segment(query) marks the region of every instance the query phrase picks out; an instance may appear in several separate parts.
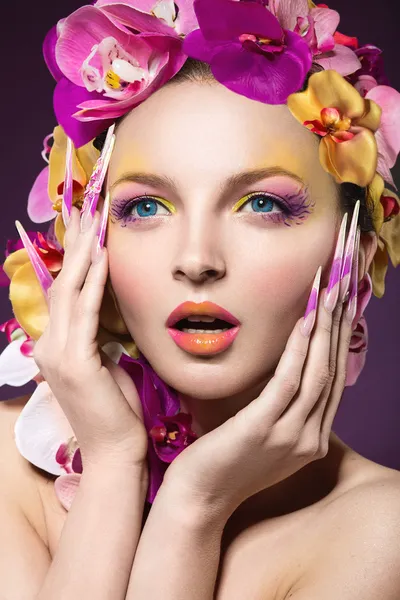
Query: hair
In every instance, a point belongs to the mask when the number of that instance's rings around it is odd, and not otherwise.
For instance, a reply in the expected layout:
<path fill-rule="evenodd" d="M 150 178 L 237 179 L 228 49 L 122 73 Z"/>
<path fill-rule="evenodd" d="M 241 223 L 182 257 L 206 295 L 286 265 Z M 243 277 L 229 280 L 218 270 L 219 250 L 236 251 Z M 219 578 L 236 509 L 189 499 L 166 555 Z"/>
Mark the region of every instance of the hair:
<path fill-rule="evenodd" d="M 360 206 L 358 224 L 359 224 L 361 233 L 375 232 L 371 215 L 367 203 L 367 188 L 350 183 L 337 184 L 341 211 L 343 215 L 347 212 L 352 215 L 356 202 L 360 200 Z M 188 58 L 181 69 L 169 80 L 163 85 L 175 85 L 184 82 L 190 82 L 206 84 L 215 84 L 216 80 L 212 72 L 209 64 L 196 59 Z M 308 86 L 308 82 L 311 75 L 324 69 L 319 65 L 314 62 L 311 69 L 308 73 L 303 86 L 299 91 L 305 91 Z M 96 137 L 93 143 L 96 148 L 101 151 L 108 130 L 106 130 Z M 120 117 L 116 122 L 117 126 L 121 123 L 124 117 Z M 348 219 L 347 228 L 348 230 L 352 219 Z"/>

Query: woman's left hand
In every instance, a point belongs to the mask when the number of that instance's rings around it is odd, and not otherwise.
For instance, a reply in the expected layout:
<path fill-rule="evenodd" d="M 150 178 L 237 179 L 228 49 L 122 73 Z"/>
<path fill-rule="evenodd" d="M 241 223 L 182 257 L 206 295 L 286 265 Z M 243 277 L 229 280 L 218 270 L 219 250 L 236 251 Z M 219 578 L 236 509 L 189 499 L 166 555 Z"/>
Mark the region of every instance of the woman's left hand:
<path fill-rule="evenodd" d="M 228 519 L 238 506 L 249 497 L 285 479 L 311 462 L 325 457 L 328 451 L 331 427 L 345 387 L 347 359 L 352 332 L 352 322 L 346 316 L 347 303 L 338 302 L 332 315 L 326 310 L 323 304 L 326 288 L 320 295 L 315 325 L 311 338 L 304 337 L 300 330 L 302 318 L 295 325 L 274 375 L 262 392 L 256 399 L 220 426 L 199 438 L 176 457 L 165 474 L 163 486 L 172 487 L 174 497 L 183 500 L 187 506 L 194 505 Z"/>

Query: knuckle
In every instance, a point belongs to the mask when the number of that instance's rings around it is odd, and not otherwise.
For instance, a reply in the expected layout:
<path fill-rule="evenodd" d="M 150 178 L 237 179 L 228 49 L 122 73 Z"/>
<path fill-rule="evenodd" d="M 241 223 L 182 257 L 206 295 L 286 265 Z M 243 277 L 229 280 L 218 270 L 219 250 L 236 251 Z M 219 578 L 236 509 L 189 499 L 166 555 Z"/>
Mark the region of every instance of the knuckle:
<path fill-rule="evenodd" d="M 324 320 L 321 324 L 320 326 L 322 330 L 328 334 L 330 336 L 331 336 L 332 330 L 332 325 L 333 321 L 326 321 Z"/>
<path fill-rule="evenodd" d="M 327 456 L 329 449 L 329 444 L 327 440 L 321 440 L 317 454 L 319 458 L 323 458 Z"/>
<path fill-rule="evenodd" d="M 285 396 L 293 396 L 298 391 L 300 384 L 300 376 L 290 376 L 286 375 L 281 378 L 280 387 L 282 391 Z"/>
<path fill-rule="evenodd" d="M 316 373 L 315 381 L 318 388 L 325 387 L 329 381 L 330 379 L 330 373 L 329 368 L 324 367 L 320 367 L 322 368 Z"/>
<path fill-rule="evenodd" d="M 309 458 L 315 459 L 319 455 L 320 447 L 320 443 L 318 438 L 311 436 L 304 440 L 298 445 L 296 455 L 301 458 L 306 459 L 311 459 Z"/>
<path fill-rule="evenodd" d="M 334 376 L 336 372 L 336 367 L 337 361 L 336 363 L 336 358 L 332 356 L 329 361 L 329 379 L 332 379 Z"/>
<path fill-rule="evenodd" d="M 334 326 L 338 326 L 340 325 L 343 307 L 343 305 L 342 304 L 338 304 L 338 305 L 334 312 L 333 311 L 332 320 L 332 325 Z"/>

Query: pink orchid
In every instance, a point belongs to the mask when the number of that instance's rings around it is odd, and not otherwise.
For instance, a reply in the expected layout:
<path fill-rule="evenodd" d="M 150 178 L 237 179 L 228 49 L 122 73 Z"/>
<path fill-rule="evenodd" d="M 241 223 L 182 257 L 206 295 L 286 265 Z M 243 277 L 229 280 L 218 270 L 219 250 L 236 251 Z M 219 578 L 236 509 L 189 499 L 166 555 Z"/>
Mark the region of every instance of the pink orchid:
<path fill-rule="evenodd" d="M 393 88 L 383 85 L 379 85 L 370 90 L 366 95 L 366 99 L 372 100 L 378 104 L 382 109 L 381 122 L 379 127 L 375 134 L 378 147 L 378 161 L 377 172 L 389 183 L 397 190 L 390 169 L 395 165 L 400 149 L 400 93 Z"/>
<path fill-rule="evenodd" d="M 52 29 L 46 38 L 44 48 L 46 62 L 58 81 L 54 96 L 54 106 L 58 121 L 77 148 L 87 143 L 117 119 L 141 102 L 178 72 L 187 58 L 182 51 L 182 40 L 174 29 L 159 18 L 134 9 L 127 3 L 119 3 L 111 1 L 81 7 L 59 23 L 56 30 Z M 159 9 L 166 15 L 169 4 L 161 1 Z M 140 26 L 146 26 L 145 32 L 141 32 Z M 145 9 L 148 3 L 142 2 Z"/>
<path fill-rule="evenodd" d="M 269 9 L 278 19 L 282 27 L 296 32 L 306 41 L 313 53 L 314 61 L 322 66 L 325 70 L 332 69 L 344 76 L 353 73 L 361 67 L 361 63 L 355 53 L 349 45 L 349 40 L 355 40 L 341 34 L 337 35 L 336 30 L 339 24 L 340 17 L 338 12 L 330 9 L 323 3 L 314 8 L 310 8 L 308 0 L 270 0 Z M 346 45 L 338 42 L 346 41 Z"/>
<path fill-rule="evenodd" d="M 39 223 L 47 222 L 57 216 L 57 212 L 53 208 L 53 204 L 48 194 L 49 174 L 49 168 L 47 165 L 38 175 L 29 194 L 27 210 L 29 218 L 34 222 Z"/>
<path fill-rule="evenodd" d="M 179 0 L 176 2 L 173 0 L 97 0 L 93 6 L 101 9 L 113 18 L 117 24 L 122 24 L 129 28 L 142 32 L 151 32 L 171 35 L 171 27 L 178 36 L 186 35 L 198 27 L 197 21 L 193 7 L 193 0 Z"/>

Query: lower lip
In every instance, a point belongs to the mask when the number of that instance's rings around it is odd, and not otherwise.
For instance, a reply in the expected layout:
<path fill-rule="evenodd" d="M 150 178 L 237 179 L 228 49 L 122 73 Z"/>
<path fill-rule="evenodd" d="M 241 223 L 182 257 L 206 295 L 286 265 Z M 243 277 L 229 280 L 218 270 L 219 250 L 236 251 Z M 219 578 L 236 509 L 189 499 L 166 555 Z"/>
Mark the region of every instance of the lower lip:
<path fill-rule="evenodd" d="M 224 332 L 216 334 L 194 333 L 183 332 L 172 328 L 167 328 L 168 332 L 176 344 L 181 348 L 187 352 L 196 355 L 210 355 L 217 354 L 227 349 L 233 342 L 239 332 L 240 326 L 236 326 Z"/>

